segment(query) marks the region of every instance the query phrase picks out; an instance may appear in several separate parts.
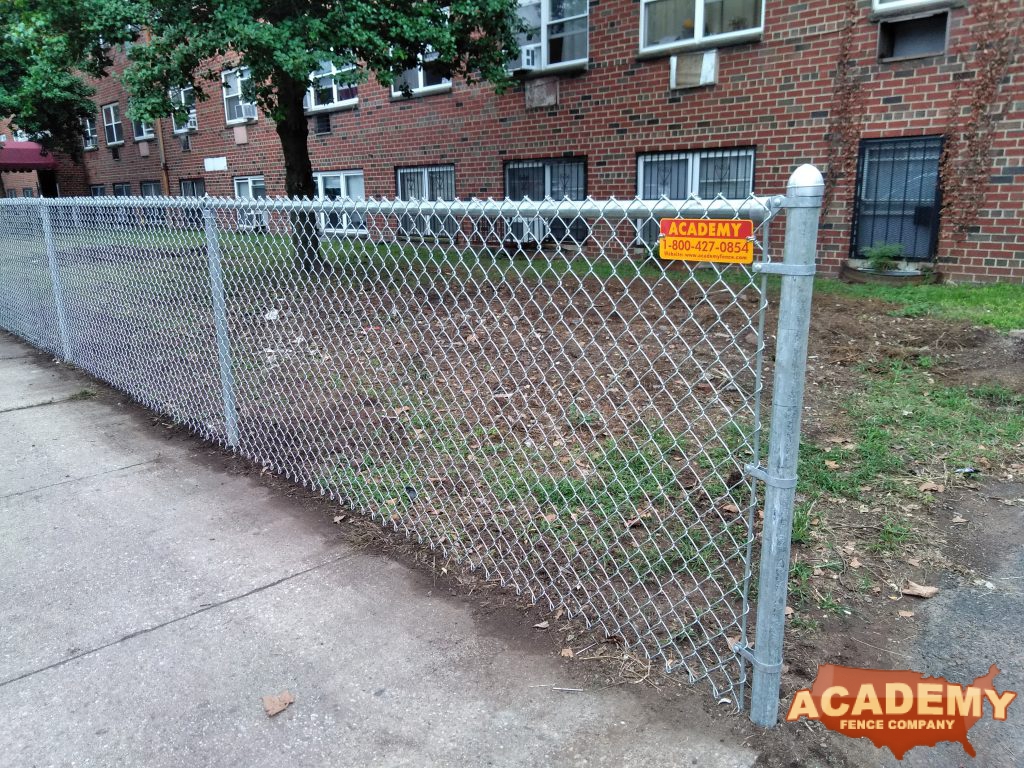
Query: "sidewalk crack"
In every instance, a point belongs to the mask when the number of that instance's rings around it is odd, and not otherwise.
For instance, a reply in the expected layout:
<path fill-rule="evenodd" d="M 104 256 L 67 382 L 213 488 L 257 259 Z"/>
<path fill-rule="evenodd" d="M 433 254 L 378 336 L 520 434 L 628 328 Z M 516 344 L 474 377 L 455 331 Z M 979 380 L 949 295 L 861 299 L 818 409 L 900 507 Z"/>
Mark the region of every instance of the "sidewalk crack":
<path fill-rule="evenodd" d="M 206 604 L 195 610 L 161 623 L 126 634 L 118 639 L 75 654 L 69 657 L 0 682 L 0 688 L 50 670 L 56 669 L 77 660 L 178 623 L 204 613 L 252 596 L 324 567 L 355 556 L 360 553 L 356 551 L 349 551 L 299 571 L 290 574 L 242 593 L 214 603 Z"/>

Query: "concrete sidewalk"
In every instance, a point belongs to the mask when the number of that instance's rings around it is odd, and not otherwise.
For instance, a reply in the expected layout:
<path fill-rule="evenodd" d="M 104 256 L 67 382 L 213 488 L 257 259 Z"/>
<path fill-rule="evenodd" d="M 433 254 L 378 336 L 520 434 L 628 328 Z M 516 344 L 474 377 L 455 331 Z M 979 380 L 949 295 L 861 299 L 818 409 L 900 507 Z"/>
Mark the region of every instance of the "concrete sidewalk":
<path fill-rule="evenodd" d="M 467 601 L 434 594 L 421 573 L 348 545 L 328 520 L 253 478 L 225 473 L 210 462 L 196 441 L 167 438 L 116 397 L 75 399 L 76 392 L 97 386 L 5 336 L 0 338 L 0 655 L 0 766 L 434 766 L 535 765 L 749 766 L 756 757 L 695 706 L 692 718 L 661 711 L 657 697 L 615 687 L 560 694 L 549 686 L 575 687 L 572 669 L 544 645 L 508 637 L 482 624 Z M 260 698 L 284 690 L 294 693 L 296 704 L 272 720 L 263 713 Z"/>

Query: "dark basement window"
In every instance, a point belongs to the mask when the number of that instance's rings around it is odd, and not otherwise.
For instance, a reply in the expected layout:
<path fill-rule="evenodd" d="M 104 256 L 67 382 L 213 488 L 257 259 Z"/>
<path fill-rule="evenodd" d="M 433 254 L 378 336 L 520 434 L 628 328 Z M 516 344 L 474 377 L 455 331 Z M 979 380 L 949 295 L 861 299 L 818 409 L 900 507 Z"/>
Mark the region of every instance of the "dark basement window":
<path fill-rule="evenodd" d="M 315 134 L 325 134 L 331 132 L 330 114 L 324 114 L 322 115 L 316 115 L 314 119 L 314 130 Z"/>
<path fill-rule="evenodd" d="M 879 22 L 879 60 L 886 61 L 918 58 L 944 54 L 946 49 L 949 13 L 943 12 L 929 15 Z"/>

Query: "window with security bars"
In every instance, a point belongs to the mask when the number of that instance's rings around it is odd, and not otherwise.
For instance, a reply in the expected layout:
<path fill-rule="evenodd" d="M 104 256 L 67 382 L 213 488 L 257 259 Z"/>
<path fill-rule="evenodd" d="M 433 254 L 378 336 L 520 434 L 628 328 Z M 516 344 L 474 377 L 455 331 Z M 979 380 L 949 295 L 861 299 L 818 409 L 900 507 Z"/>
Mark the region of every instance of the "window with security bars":
<path fill-rule="evenodd" d="M 341 198 L 365 199 L 364 179 L 362 171 L 348 171 L 346 172 L 326 172 L 314 174 L 318 196 L 330 200 Z M 342 211 L 328 210 L 320 214 L 320 225 L 325 232 L 362 233 L 366 231 L 365 217 L 361 214 Z"/>
<path fill-rule="evenodd" d="M 706 150 L 687 152 L 669 152 L 638 155 L 637 172 L 637 195 L 646 200 L 668 199 L 682 200 L 694 195 L 706 200 L 721 197 L 733 200 L 744 200 L 752 193 L 755 154 L 753 147 L 723 150 Z M 658 241 L 659 226 L 656 220 L 637 221 L 638 237 L 641 243 L 652 244 Z"/>
<path fill-rule="evenodd" d="M 245 177 L 236 177 L 234 181 L 235 197 L 243 199 L 255 199 L 267 197 L 264 176 L 247 176 Z M 262 229 L 267 226 L 269 219 L 268 211 L 239 209 L 237 219 L 237 225 L 240 230 Z"/>
<path fill-rule="evenodd" d="M 454 165 L 401 168 L 396 170 L 396 188 L 399 199 L 428 201 L 451 200 L 455 199 L 455 174 Z M 448 213 L 437 214 L 403 214 L 400 218 L 400 229 L 403 234 L 417 236 L 437 236 L 454 237 L 459 229 L 459 222 Z"/>
<path fill-rule="evenodd" d="M 527 199 L 537 201 L 549 198 L 559 202 L 566 199 L 580 201 L 586 199 L 586 160 L 582 157 L 512 161 L 505 164 L 505 195 L 512 201 Z M 509 236 L 518 243 L 541 243 L 548 240 L 562 242 L 571 240 L 580 243 L 589 235 L 589 227 L 583 219 L 546 219 L 540 216 L 527 217 L 515 217 L 510 221 Z"/>
<path fill-rule="evenodd" d="M 902 258 L 921 261 L 934 258 L 938 235 L 940 206 L 939 165 L 943 144 L 942 136 L 893 139 L 864 140 L 860 149 L 851 256 L 862 257 L 864 250 L 872 246 L 886 244 L 902 246 Z"/>

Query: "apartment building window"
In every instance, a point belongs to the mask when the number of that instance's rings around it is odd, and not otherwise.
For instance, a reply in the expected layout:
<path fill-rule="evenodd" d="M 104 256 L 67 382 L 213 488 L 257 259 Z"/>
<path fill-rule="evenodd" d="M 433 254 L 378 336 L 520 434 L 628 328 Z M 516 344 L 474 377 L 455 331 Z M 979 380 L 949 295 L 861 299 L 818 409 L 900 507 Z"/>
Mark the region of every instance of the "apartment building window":
<path fill-rule="evenodd" d="M 451 200 L 455 199 L 455 174 L 454 165 L 400 168 L 396 170 L 396 187 L 399 199 L 428 201 Z M 442 236 L 453 237 L 459 231 L 459 223 L 450 214 L 402 214 L 400 221 L 400 230 L 403 234 L 419 236 Z"/>
<path fill-rule="evenodd" d="M 8 189 L 7 188 L 6 193 L 7 198 L 16 198 L 17 196 L 17 190 L 15 189 Z"/>
<path fill-rule="evenodd" d="M 24 187 L 22 191 L 22 195 L 26 198 L 30 198 L 34 197 L 34 192 L 33 188 L 29 187 Z"/>
<path fill-rule="evenodd" d="M 889 244 L 902 246 L 902 258 L 912 260 L 928 260 L 934 256 L 937 243 L 941 202 L 939 184 L 939 164 L 943 143 L 941 136 L 862 141 L 859 159 L 851 256 L 862 257 L 864 249 L 874 245 Z"/>
<path fill-rule="evenodd" d="M 133 129 L 133 133 L 135 141 L 147 141 L 155 138 L 155 132 L 154 127 L 151 123 L 144 121 L 138 121 L 132 120 Z"/>
<path fill-rule="evenodd" d="M 555 199 L 585 200 L 586 194 L 586 170 L 585 157 L 513 161 L 505 164 L 505 195 L 512 200 L 527 198 L 532 200 Z M 511 222 L 510 235 L 517 242 L 542 242 L 546 240 L 561 242 L 569 238 L 581 243 L 589 233 L 589 226 L 582 220 L 547 220 L 541 217 L 517 217 Z"/>
<path fill-rule="evenodd" d="M 255 199 L 267 197 L 264 176 L 247 176 L 245 177 L 235 177 L 234 182 L 235 197 L 243 199 Z M 261 210 L 238 210 L 238 229 L 243 230 L 255 229 L 265 227 L 269 221 L 269 212 Z"/>
<path fill-rule="evenodd" d="M 95 118 L 89 117 L 81 120 L 83 135 L 83 147 L 86 151 L 98 149 L 98 138 Z"/>
<path fill-rule="evenodd" d="M 227 124 L 238 124 L 257 120 L 256 105 L 246 100 L 243 95 L 245 84 L 251 80 L 249 67 L 230 69 L 222 73 L 222 81 L 226 120 Z"/>
<path fill-rule="evenodd" d="M 184 134 L 198 130 L 197 115 L 194 88 L 190 86 L 171 90 L 170 96 L 171 103 L 176 107 L 180 106 L 189 111 L 183 116 L 172 114 L 172 126 L 174 134 Z"/>
<path fill-rule="evenodd" d="M 336 109 L 354 105 L 358 102 L 357 84 L 339 81 L 339 74 L 352 71 L 356 68 L 352 65 L 337 68 L 332 62 L 321 62 L 320 68 L 311 74 L 310 79 L 311 84 L 306 97 L 306 110 L 313 112 L 323 110 Z"/>
<path fill-rule="evenodd" d="M 520 57 L 511 65 L 513 70 L 530 71 L 584 64 L 588 61 L 588 0 L 519 0 L 519 16 L 528 29 L 519 35 Z"/>
<path fill-rule="evenodd" d="M 406 70 L 398 76 L 392 86 L 392 96 L 397 97 L 404 95 L 425 95 L 450 90 L 451 83 L 432 62 L 436 61 L 438 54 L 433 51 L 429 51 L 420 57 L 420 66 Z"/>
<path fill-rule="evenodd" d="M 318 197 L 330 200 L 342 198 L 365 199 L 364 177 L 362 171 L 348 171 L 346 172 L 327 172 L 314 174 Z M 366 227 L 363 215 L 329 210 L 320 215 L 321 228 L 329 232 L 364 232 Z"/>
<path fill-rule="evenodd" d="M 763 10 L 764 0 L 641 0 L 641 52 L 655 52 L 690 45 L 736 42 L 758 37 L 763 29 Z"/>
<path fill-rule="evenodd" d="M 721 196 L 727 199 L 742 200 L 752 194 L 755 155 L 753 147 L 733 149 L 642 154 L 638 156 L 637 175 L 637 195 L 646 201 L 667 198 L 671 200 L 683 200 L 693 195 L 708 200 Z M 657 242 L 659 230 L 658 222 L 653 220 L 637 221 L 638 239 L 647 244 Z"/>
<path fill-rule="evenodd" d="M 205 181 L 202 179 L 182 179 L 180 182 L 180 188 L 181 196 L 188 197 L 202 197 L 206 195 Z"/>
<path fill-rule="evenodd" d="M 121 121 L 118 103 L 114 103 L 103 106 L 102 110 L 105 132 L 105 138 L 107 146 L 121 146 L 124 142 L 123 127 Z"/>
<path fill-rule="evenodd" d="M 101 185 L 90 185 L 90 196 L 95 197 L 102 197 L 106 195 L 106 190 L 105 185 L 99 184 Z"/>
<path fill-rule="evenodd" d="M 114 196 L 131 196 L 131 183 L 114 183 L 112 186 Z"/>
<path fill-rule="evenodd" d="M 142 181 L 140 184 L 140 192 L 142 197 L 159 196 L 162 194 L 161 184 L 157 181 Z"/>
<path fill-rule="evenodd" d="M 955 4 L 955 0 L 872 0 L 872 9 L 877 13 L 897 12 L 927 10 L 934 8 L 947 8 Z"/>

